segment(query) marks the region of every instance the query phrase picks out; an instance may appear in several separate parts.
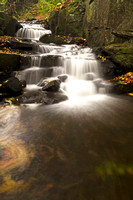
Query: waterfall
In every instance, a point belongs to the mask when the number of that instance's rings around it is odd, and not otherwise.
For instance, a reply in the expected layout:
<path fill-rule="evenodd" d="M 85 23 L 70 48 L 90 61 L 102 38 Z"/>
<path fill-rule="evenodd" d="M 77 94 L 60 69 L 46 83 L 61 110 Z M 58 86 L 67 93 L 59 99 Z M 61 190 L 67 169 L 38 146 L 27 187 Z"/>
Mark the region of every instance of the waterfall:
<path fill-rule="evenodd" d="M 61 88 L 68 94 L 69 98 L 82 97 L 94 94 L 101 90 L 103 94 L 106 88 L 101 88 L 97 85 L 103 80 L 99 79 L 100 75 L 99 70 L 99 64 L 94 55 L 91 48 L 87 47 L 81 47 L 77 45 L 60 45 L 60 46 L 53 44 L 45 44 L 36 41 L 41 35 L 46 34 L 52 32 L 49 30 L 45 30 L 41 25 L 35 24 L 24 24 L 22 29 L 17 32 L 17 37 L 20 37 L 29 39 L 33 39 L 33 53 L 30 57 L 30 67 L 24 70 L 19 74 L 19 78 L 26 80 L 27 84 L 36 84 L 42 79 L 49 77 L 57 77 L 62 74 L 67 74 L 67 80 L 61 83 Z"/>
<path fill-rule="evenodd" d="M 26 39 L 39 40 L 39 38 L 43 35 L 47 34 L 51 34 L 51 31 L 49 30 L 45 30 L 47 29 L 43 28 L 43 26 L 39 24 L 28 24 L 22 23 L 20 24 L 24 27 L 22 28 L 21 28 L 17 31 L 16 36 L 18 38 L 22 39 Z"/>

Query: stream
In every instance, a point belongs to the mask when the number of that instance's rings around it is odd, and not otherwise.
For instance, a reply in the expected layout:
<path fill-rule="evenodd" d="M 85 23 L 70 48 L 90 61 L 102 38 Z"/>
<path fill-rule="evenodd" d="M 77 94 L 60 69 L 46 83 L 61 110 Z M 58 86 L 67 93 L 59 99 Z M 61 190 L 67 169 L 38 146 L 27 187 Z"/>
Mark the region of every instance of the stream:
<path fill-rule="evenodd" d="M 12 106 L 1 107 L 0 112 L 0 199 L 3 200 L 97 200 L 133 200 L 133 103 L 132 98 L 124 95 L 113 95 L 107 94 L 107 83 L 101 79 L 101 73 L 100 68 L 96 59 L 90 48 L 86 47 L 80 47 L 76 45 L 66 45 L 58 46 L 54 44 L 44 44 L 35 41 L 46 31 L 41 27 L 39 30 L 38 25 L 33 25 L 33 29 L 26 25 L 18 34 L 18 38 L 24 37 L 24 39 L 32 39 L 34 44 L 34 54 L 31 55 L 31 64 L 19 74 L 19 78 L 25 78 L 28 84 L 26 90 L 39 90 L 38 82 L 44 77 L 55 78 L 63 73 L 68 75 L 67 81 L 61 83 L 61 89 L 68 96 L 68 100 L 53 105 L 33 104 L 25 104 L 18 106 Z M 50 55 L 57 56 L 57 61 L 55 65 L 51 66 L 43 66 L 43 58 Z M 104 83 L 104 87 L 96 86 L 95 82 Z"/>

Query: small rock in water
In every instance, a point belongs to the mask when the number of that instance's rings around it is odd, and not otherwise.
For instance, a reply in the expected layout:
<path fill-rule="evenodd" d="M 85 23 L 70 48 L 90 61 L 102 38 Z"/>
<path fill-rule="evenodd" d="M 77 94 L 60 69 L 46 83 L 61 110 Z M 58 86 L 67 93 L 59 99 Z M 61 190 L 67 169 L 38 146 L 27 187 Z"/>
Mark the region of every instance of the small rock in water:
<path fill-rule="evenodd" d="M 65 82 L 68 77 L 68 75 L 66 74 L 60 74 L 62 75 L 58 75 L 57 77 L 61 82 Z"/>
<path fill-rule="evenodd" d="M 90 80 L 91 81 L 92 79 L 93 81 L 96 75 L 93 73 L 87 73 L 85 74 L 85 78 L 86 80 Z"/>
<path fill-rule="evenodd" d="M 50 91 L 57 92 L 59 90 L 61 82 L 59 79 L 55 78 L 56 79 L 51 78 L 50 79 L 46 79 L 42 82 L 41 86 L 43 86 L 42 90 L 45 91 Z"/>
<path fill-rule="evenodd" d="M 23 88 L 27 87 L 26 86 L 26 81 L 24 80 L 20 80 L 22 87 Z"/>

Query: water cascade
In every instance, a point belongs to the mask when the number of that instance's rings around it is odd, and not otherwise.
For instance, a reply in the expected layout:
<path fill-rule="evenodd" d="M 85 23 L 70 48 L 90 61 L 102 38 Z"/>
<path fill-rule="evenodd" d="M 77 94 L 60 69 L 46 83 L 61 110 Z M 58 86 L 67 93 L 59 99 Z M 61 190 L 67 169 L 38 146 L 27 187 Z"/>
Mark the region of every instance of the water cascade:
<path fill-rule="evenodd" d="M 32 24 L 21 23 L 21 24 L 23 27 L 24 28 L 20 28 L 17 33 L 16 36 L 17 38 L 22 39 L 28 39 L 35 40 L 39 40 L 39 38 L 43 35 L 47 34 L 51 34 L 51 31 L 49 30 L 45 30 L 47 29 L 43 28 L 43 26 L 39 24 L 34 24 L 30 23 Z"/>
<path fill-rule="evenodd" d="M 58 75 L 66 74 L 68 77 L 66 81 L 61 83 L 61 87 L 67 94 L 70 99 L 85 96 L 97 94 L 98 90 L 96 84 L 95 84 L 99 77 L 99 66 L 98 62 L 95 58 L 95 56 L 90 48 L 86 47 L 81 47 L 77 45 L 64 45 L 58 46 L 54 44 L 44 44 L 40 42 L 34 41 L 38 38 L 43 34 L 49 33 L 49 30 L 45 31 L 40 25 L 32 24 L 26 24 L 22 29 L 18 31 L 17 36 L 22 38 L 33 39 L 33 54 L 29 56 L 30 60 L 30 66 L 24 70 L 19 74 L 20 78 L 26 80 L 27 84 L 37 85 L 40 80 L 49 77 L 58 77 Z"/>

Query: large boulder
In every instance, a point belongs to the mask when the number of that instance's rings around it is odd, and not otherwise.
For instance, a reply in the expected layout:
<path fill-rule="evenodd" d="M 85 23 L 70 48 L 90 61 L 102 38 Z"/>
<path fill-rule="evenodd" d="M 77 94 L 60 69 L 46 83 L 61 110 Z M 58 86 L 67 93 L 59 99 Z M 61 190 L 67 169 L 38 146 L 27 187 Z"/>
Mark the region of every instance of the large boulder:
<path fill-rule="evenodd" d="M 47 105 L 52 104 L 58 103 L 64 101 L 68 99 L 68 98 L 62 91 L 54 92 L 49 92 L 45 91 L 35 90 L 36 91 L 31 91 L 25 92 L 25 93 L 14 98 L 12 103 L 15 104 L 25 104 L 38 103 Z"/>
<path fill-rule="evenodd" d="M 2 12 L 0 12 L 0 35 L 4 35 L 15 36 L 16 33 L 18 29 L 22 27 L 19 22 L 15 19 L 14 19 L 6 14 Z"/>

